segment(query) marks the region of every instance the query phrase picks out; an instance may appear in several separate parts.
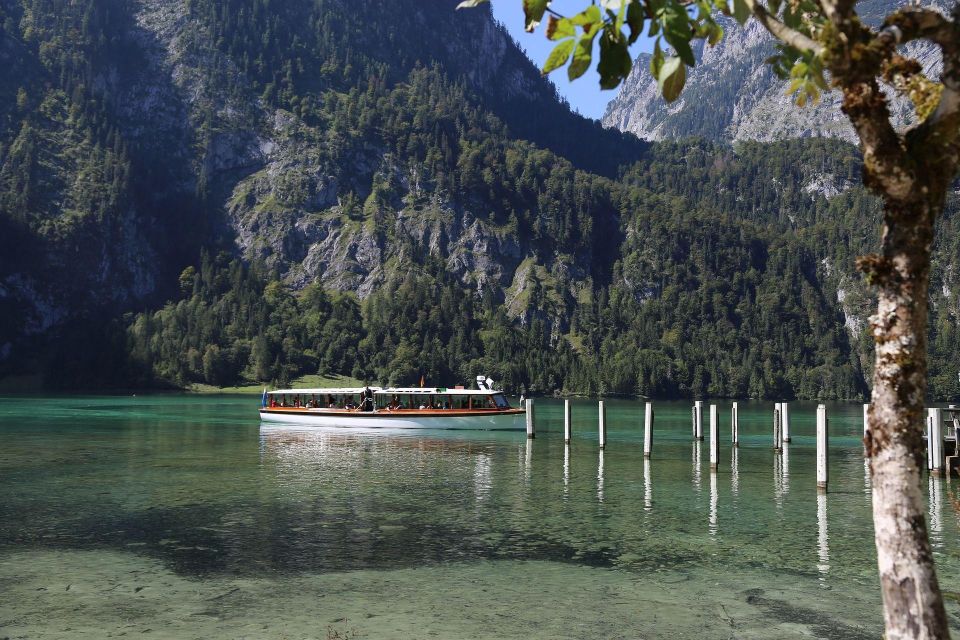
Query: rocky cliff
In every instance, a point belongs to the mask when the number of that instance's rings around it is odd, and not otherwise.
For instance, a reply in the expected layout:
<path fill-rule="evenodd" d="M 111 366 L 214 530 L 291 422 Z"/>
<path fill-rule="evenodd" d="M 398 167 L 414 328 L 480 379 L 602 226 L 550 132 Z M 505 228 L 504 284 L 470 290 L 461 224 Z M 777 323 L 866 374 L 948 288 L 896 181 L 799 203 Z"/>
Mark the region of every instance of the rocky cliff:
<path fill-rule="evenodd" d="M 740 141 L 744 140 L 769 141 L 792 138 L 833 137 L 855 142 L 855 135 L 846 118 L 839 110 L 840 97 L 837 92 L 826 93 L 818 104 L 800 108 L 794 106 L 792 97 L 785 94 L 786 82 L 776 77 L 763 61 L 774 53 L 773 40 L 757 22 L 751 21 L 742 27 L 732 20 L 724 18 L 721 22 L 725 32 L 724 39 L 713 48 L 700 43 L 696 51 L 698 65 L 689 72 L 686 88 L 676 103 L 666 104 L 659 95 L 657 85 L 649 73 L 649 55 L 640 56 L 616 97 L 609 104 L 602 120 L 605 126 L 631 132 L 648 140 L 664 140 L 699 135 L 714 140 Z M 858 3 L 858 9 L 868 22 L 877 23 L 897 3 L 881 0 Z M 910 45 L 908 53 L 917 57 L 934 78 L 939 72 L 939 55 L 933 47 Z M 913 113 L 907 101 L 894 96 L 892 111 L 897 122 L 902 126 L 912 123 Z"/>

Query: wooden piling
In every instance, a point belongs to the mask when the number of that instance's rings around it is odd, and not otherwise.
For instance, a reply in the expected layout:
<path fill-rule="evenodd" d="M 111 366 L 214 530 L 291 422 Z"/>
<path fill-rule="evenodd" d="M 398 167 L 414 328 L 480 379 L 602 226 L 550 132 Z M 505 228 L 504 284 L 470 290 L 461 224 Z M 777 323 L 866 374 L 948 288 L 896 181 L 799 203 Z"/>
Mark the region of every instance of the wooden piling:
<path fill-rule="evenodd" d="M 533 399 L 526 399 L 526 431 L 528 439 L 532 439 L 535 437 L 534 408 L 534 403 Z"/>
<path fill-rule="evenodd" d="M 866 444 L 868 436 L 869 428 L 869 414 L 870 404 L 866 402 L 863 406 L 863 432 L 864 452 L 864 456 L 867 456 L 868 452 L 867 451 Z"/>
<path fill-rule="evenodd" d="M 789 410 L 789 403 L 783 401 L 780 406 L 781 408 L 782 441 L 782 443 L 791 443 Z"/>
<path fill-rule="evenodd" d="M 782 452 L 782 423 L 781 418 L 780 403 L 776 403 L 774 411 L 773 428 L 773 447 L 776 452 Z"/>
<path fill-rule="evenodd" d="M 927 419 L 927 453 L 928 469 L 931 475 L 938 476 L 942 474 L 944 465 L 944 449 L 942 409 L 938 408 L 929 408 Z"/>
<path fill-rule="evenodd" d="M 825 405 L 822 404 L 817 406 L 816 421 L 817 447 L 816 452 L 817 488 L 819 492 L 826 492 L 828 484 L 828 448 L 829 444 L 828 421 Z"/>
<path fill-rule="evenodd" d="M 647 402 L 645 406 L 644 431 L 644 458 L 649 459 L 652 453 L 653 425 L 654 420 L 653 407 L 652 403 Z"/>
<path fill-rule="evenodd" d="M 710 440 L 709 444 L 710 450 L 710 469 L 715 472 L 718 468 L 719 458 L 719 436 L 718 413 L 716 405 L 711 404 L 709 408 L 709 426 Z"/>
<path fill-rule="evenodd" d="M 571 403 L 569 399 L 565 399 L 564 404 L 564 443 L 568 445 L 571 441 L 572 431 L 572 414 Z"/>
<path fill-rule="evenodd" d="M 694 414 L 693 418 L 694 428 L 694 439 L 700 441 L 704 440 L 702 424 L 702 415 L 703 401 L 697 400 L 694 405 Z"/>
<path fill-rule="evenodd" d="M 738 403 L 733 401 L 731 412 L 732 447 L 739 447 L 738 422 Z"/>
<path fill-rule="evenodd" d="M 606 442 L 606 418 L 604 401 L 600 400 L 599 403 L 599 444 L 600 449 L 604 449 Z"/>

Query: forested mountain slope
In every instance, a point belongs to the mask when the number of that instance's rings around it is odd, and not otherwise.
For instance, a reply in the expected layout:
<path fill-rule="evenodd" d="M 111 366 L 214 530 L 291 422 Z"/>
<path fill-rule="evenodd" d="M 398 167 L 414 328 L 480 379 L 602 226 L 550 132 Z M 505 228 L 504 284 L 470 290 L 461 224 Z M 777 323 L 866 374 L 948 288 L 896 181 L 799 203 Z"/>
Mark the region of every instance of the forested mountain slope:
<path fill-rule="evenodd" d="M 4 258 L 0 265 L 0 366 L 6 372 L 43 371 L 48 385 L 144 385 L 286 380 L 317 371 L 395 383 L 466 381 L 484 371 L 514 390 L 773 397 L 855 397 L 865 392 L 869 346 L 862 330 L 870 302 L 851 263 L 877 239 L 877 204 L 859 188 L 857 152 L 843 143 L 806 142 L 730 147 L 704 142 L 650 145 L 572 114 L 486 11 L 454 12 L 453 3 L 230 0 L 86 0 L 3 0 L 2 91 L 0 170 Z M 936 394 L 956 394 L 957 245 L 945 244 L 938 252 L 934 356 Z M 943 227 L 954 228 L 956 198 Z"/>

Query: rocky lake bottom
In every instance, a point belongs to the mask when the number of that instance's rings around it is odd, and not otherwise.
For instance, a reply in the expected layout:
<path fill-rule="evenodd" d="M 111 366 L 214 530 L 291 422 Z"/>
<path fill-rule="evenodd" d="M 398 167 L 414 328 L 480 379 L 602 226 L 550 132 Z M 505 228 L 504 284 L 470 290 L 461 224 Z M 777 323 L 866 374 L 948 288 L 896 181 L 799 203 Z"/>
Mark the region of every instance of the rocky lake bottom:
<path fill-rule="evenodd" d="M 642 402 L 608 401 L 608 444 L 602 453 L 597 445 L 595 401 L 574 402 L 574 442 L 563 445 L 560 402 L 537 399 L 538 437 L 528 442 L 522 432 L 359 432 L 345 429 L 299 430 L 258 424 L 255 396 L 160 395 L 131 397 L 4 397 L 0 406 L 0 638 L 150 637 L 157 638 L 815 638 L 851 639 L 880 637 L 882 621 L 871 524 L 869 486 L 859 440 L 860 404 L 831 404 L 831 491 L 819 496 L 815 488 L 813 421 L 815 403 L 791 403 L 793 440 L 779 457 L 770 444 L 771 403 L 740 403 L 741 447 L 729 445 L 729 402 L 719 401 L 722 441 L 720 469 L 710 473 L 706 443 L 690 442 L 690 403 L 657 401 L 653 458 L 642 458 Z M 960 481 L 924 477 L 930 532 L 942 587 L 960 592 Z M 951 627 L 960 632 L 960 602 L 947 599 Z"/>

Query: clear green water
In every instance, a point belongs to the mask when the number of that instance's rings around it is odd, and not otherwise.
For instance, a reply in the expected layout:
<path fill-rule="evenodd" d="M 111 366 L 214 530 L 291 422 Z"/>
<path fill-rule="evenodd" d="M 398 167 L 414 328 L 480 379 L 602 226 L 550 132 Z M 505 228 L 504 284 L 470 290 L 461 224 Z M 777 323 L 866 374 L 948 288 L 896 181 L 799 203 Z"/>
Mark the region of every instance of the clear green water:
<path fill-rule="evenodd" d="M 529 443 L 523 433 L 298 431 L 259 426 L 256 397 L 149 396 L 145 397 L 0 398 L 0 638 L 91 638 L 145 635 L 156 638 L 685 638 L 878 638 L 882 631 L 867 483 L 859 438 L 861 405 L 831 404 L 831 493 L 817 496 L 814 471 L 813 404 L 791 403 L 793 441 L 780 461 L 770 448 L 771 404 L 740 402 L 741 446 L 735 453 L 729 446 L 729 403 L 721 402 L 721 469 L 709 472 L 707 445 L 690 443 L 690 404 L 658 402 L 653 460 L 642 459 L 642 403 L 608 401 L 608 448 L 601 455 L 597 446 L 595 401 L 574 403 L 574 441 L 567 451 L 562 442 L 561 403 L 537 399 L 538 436 Z M 960 518 L 951 497 L 960 493 L 958 483 L 923 479 L 930 498 L 930 526 L 941 583 L 947 590 L 960 591 Z M 947 605 L 953 628 L 960 631 L 960 604 L 951 599 Z"/>

